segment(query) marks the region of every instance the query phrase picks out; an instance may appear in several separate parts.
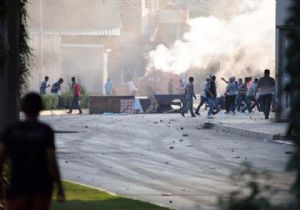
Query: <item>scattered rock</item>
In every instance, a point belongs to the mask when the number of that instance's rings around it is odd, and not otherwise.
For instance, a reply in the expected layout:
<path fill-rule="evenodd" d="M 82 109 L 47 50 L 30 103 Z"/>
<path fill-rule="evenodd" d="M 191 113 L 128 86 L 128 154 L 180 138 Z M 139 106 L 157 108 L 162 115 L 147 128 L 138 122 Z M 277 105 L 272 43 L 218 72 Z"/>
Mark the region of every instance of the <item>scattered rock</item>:
<path fill-rule="evenodd" d="M 172 201 L 171 199 L 169 202 L 170 204 L 174 202 Z"/>
<path fill-rule="evenodd" d="M 176 143 L 174 140 L 173 143 Z"/>
<path fill-rule="evenodd" d="M 165 196 L 172 196 L 172 193 L 163 193 L 160 195 Z"/>
<path fill-rule="evenodd" d="M 85 126 L 85 128 L 90 128 L 87 126 Z"/>
<path fill-rule="evenodd" d="M 180 138 L 179 142 L 183 142 L 182 138 L 181 140 Z"/>
<path fill-rule="evenodd" d="M 286 151 L 285 154 L 290 155 L 294 153 L 291 151 Z"/>
<path fill-rule="evenodd" d="M 194 147 L 194 145 L 187 145 L 187 147 Z"/>
<path fill-rule="evenodd" d="M 236 156 L 232 158 L 239 159 L 240 159 L 240 156 Z"/>
<path fill-rule="evenodd" d="M 186 134 L 181 135 L 184 137 L 188 137 L 190 135 Z"/>
<path fill-rule="evenodd" d="M 179 129 L 183 130 L 185 128 L 182 127 Z"/>
<path fill-rule="evenodd" d="M 166 165 L 169 165 L 169 162 L 165 162 Z"/>
<path fill-rule="evenodd" d="M 170 146 L 169 149 L 174 149 L 174 147 L 172 146 Z"/>
<path fill-rule="evenodd" d="M 231 152 L 234 152 L 234 149 L 231 149 Z"/>
<path fill-rule="evenodd" d="M 154 124 L 158 124 L 158 122 L 154 122 Z"/>
<path fill-rule="evenodd" d="M 163 122 L 163 120 L 160 120 L 160 122 Z"/>
<path fill-rule="evenodd" d="M 68 161 L 65 161 L 66 164 L 68 164 Z"/>

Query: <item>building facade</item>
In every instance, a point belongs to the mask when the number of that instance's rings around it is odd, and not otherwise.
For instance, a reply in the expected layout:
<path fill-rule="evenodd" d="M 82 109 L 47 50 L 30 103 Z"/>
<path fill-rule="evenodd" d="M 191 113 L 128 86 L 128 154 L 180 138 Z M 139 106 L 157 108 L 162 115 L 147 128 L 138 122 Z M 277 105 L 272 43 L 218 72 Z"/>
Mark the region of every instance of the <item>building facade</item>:
<path fill-rule="evenodd" d="M 29 84 L 31 90 L 38 90 L 41 82 L 46 75 L 50 77 L 50 83 L 52 84 L 62 77 L 66 81 L 64 87 L 63 91 L 69 89 L 67 84 L 72 76 L 78 78 L 87 91 L 93 94 L 101 94 L 102 90 L 103 81 L 105 81 L 107 62 L 106 57 L 107 49 L 114 48 L 118 45 L 119 37 L 121 33 L 120 10 L 120 6 L 117 1 L 107 1 L 93 0 L 89 1 L 73 0 L 30 0 L 28 6 L 28 22 L 30 38 L 30 44 L 33 50 L 33 54 Z"/>

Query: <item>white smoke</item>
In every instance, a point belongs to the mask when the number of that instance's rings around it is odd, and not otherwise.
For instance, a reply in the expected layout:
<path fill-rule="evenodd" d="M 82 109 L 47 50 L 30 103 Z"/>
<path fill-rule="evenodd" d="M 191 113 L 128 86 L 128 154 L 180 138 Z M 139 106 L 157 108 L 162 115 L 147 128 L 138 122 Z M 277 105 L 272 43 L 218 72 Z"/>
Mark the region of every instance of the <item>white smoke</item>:
<path fill-rule="evenodd" d="M 262 0 L 260 1 L 251 1 L 257 3 L 249 5 L 249 1 L 244 1 L 240 6 L 243 10 L 250 7 L 251 9 L 244 13 L 233 16 L 229 19 L 219 19 L 214 16 L 194 18 L 187 21 L 190 28 L 188 32 L 184 34 L 181 40 L 177 40 L 172 46 L 168 47 L 161 44 L 153 51 L 149 52 L 149 61 L 148 70 L 156 69 L 169 72 L 182 73 L 192 68 L 197 68 L 205 70 L 207 75 L 214 72 L 210 72 L 210 64 L 218 64 L 219 68 L 216 74 L 218 77 L 241 76 L 254 76 L 262 73 L 265 68 L 270 68 L 274 74 L 275 58 L 275 0 Z"/>

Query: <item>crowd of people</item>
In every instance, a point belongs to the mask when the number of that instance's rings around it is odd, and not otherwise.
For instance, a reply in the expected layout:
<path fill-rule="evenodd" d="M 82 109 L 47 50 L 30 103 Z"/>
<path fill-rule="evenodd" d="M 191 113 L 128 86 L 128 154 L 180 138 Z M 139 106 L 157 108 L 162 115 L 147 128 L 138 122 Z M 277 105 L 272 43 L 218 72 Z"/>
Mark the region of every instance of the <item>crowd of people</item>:
<path fill-rule="evenodd" d="M 189 82 L 186 84 L 180 83 L 180 85 L 184 91 L 184 97 L 185 99 L 184 104 L 180 112 L 183 117 L 188 110 L 193 118 L 200 114 L 200 108 L 204 105 L 208 109 L 207 118 L 212 119 L 214 114 L 215 115 L 220 112 L 221 108 L 225 108 L 225 114 L 236 114 L 236 112 L 247 113 L 251 113 L 256 108 L 259 112 L 263 112 L 265 119 L 269 119 L 270 109 L 271 111 L 271 104 L 274 110 L 274 102 L 275 80 L 270 75 L 270 70 L 266 69 L 264 72 L 264 76 L 260 78 L 245 77 L 243 81 L 242 77 L 237 80 L 233 75 L 227 80 L 224 78 L 220 78 L 226 85 L 225 93 L 223 97 L 218 97 L 216 81 L 217 79 L 215 75 L 209 75 L 200 86 L 200 102 L 196 109 L 193 108 L 194 100 L 196 96 L 194 89 L 194 78 L 189 76 Z M 78 108 L 79 114 L 83 113 L 80 107 L 80 84 L 76 81 L 75 76 L 71 78 L 72 83 L 71 87 L 73 94 L 72 102 L 70 106 L 70 110 L 66 113 L 72 113 L 73 109 Z M 64 81 L 61 77 L 59 80 L 52 85 L 51 89 L 51 93 L 56 95 L 60 94 L 61 87 Z M 108 96 L 114 95 L 113 82 L 108 78 L 104 86 L 105 94 Z M 46 76 L 44 81 L 40 84 L 40 94 L 45 95 L 47 90 L 50 86 L 48 83 L 50 77 Z M 128 84 L 130 94 L 135 95 L 137 90 L 137 89 L 131 80 Z M 169 81 L 168 87 L 169 93 L 173 93 L 173 81 Z"/>
<path fill-rule="evenodd" d="M 274 109 L 274 102 L 275 80 L 270 75 L 270 70 L 266 69 L 264 72 L 264 76 L 258 79 L 258 78 L 253 79 L 250 77 L 245 77 L 243 82 L 241 78 L 237 80 L 234 76 L 229 78 L 229 81 L 224 78 L 220 79 L 226 83 L 226 89 L 224 95 L 224 104 L 225 114 L 234 114 L 238 112 L 246 113 L 244 112 L 252 113 L 255 107 L 259 112 L 263 112 L 265 119 L 269 119 L 270 110 L 272 105 Z M 194 90 L 194 78 L 192 77 L 189 78 L 189 82 L 185 86 L 184 90 L 185 99 L 186 99 L 183 107 L 180 112 L 183 117 L 189 109 L 192 118 L 197 116 L 195 115 L 200 115 L 199 110 L 203 105 L 207 105 L 209 109 L 208 108 L 207 118 L 212 119 L 214 114 L 215 115 L 220 112 L 221 108 L 221 100 L 217 99 L 217 95 L 216 76 L 208 76 L 205 81 L 201 84 L 200 91 L 200 102 L 194 113 L 193 104 L 193 99 L 197 99 Z"/>
<path fill-rule="evenodd" d="M 71 114 L 74 108 L 79 110 L 79 114 L 82 114 L 82 111 L 80 107 L 80 103 L 81 87 L 78 81 L 77 82 L 75 77 L 72 77 L 71 80 L 71 87 L 72 95 L 73 95 L 71 104 L 70 106 L 70 110 L 66 113 Z M 61 77 L 60 79 L 51 86 L 51 91 L 50 89 L 51 94 L 58 95 L 59 95 L 61 91 L 62 85 L 64 81 Z M 41 82 L 40 89 L 40 95 L 46 95 L 47 91 L 47 87 L 48 89 L 50 86 L 50 84 L 48 84 L 49 80 L 49 76 L 45 76 L 44 81 Z"/>

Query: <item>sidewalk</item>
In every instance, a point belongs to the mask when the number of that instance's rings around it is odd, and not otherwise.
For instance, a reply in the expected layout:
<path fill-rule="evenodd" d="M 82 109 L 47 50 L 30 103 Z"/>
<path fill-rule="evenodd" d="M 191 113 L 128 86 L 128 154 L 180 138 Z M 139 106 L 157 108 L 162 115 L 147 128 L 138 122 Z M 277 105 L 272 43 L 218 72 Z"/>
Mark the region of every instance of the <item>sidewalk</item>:
<path fill-rule="evenodd" d="M 211 129 L 219 130 L 236 134 L 244 136 L 250 137 L 267 140 L 285 140 L 286 132 L 288 127 L 288 123 L 278 123 L 274 122 L 274 113 L 271 113 L 270 120 L 265 120 L 262 113 L 252 113 L 250 114 L 238 113 L 234 115 L 220 113 L 214 119 L 210 120 L 206 120 L 203 125 L 204 128 Z"/>
<path fill-rule="evenodd" d="M 70 109 L 63 109 L 61 110 L 45 110 L 40 113 L 41 116 L 48 116 L 63 115 L 71 115 L 67 113 L 69 110 Z M 82 109 L 83 114 L 88 114 L 88 109 Z M 75 115 L 73 114 L 78 114 L 78 110 L 73 110 L 72 114 Z"/>

